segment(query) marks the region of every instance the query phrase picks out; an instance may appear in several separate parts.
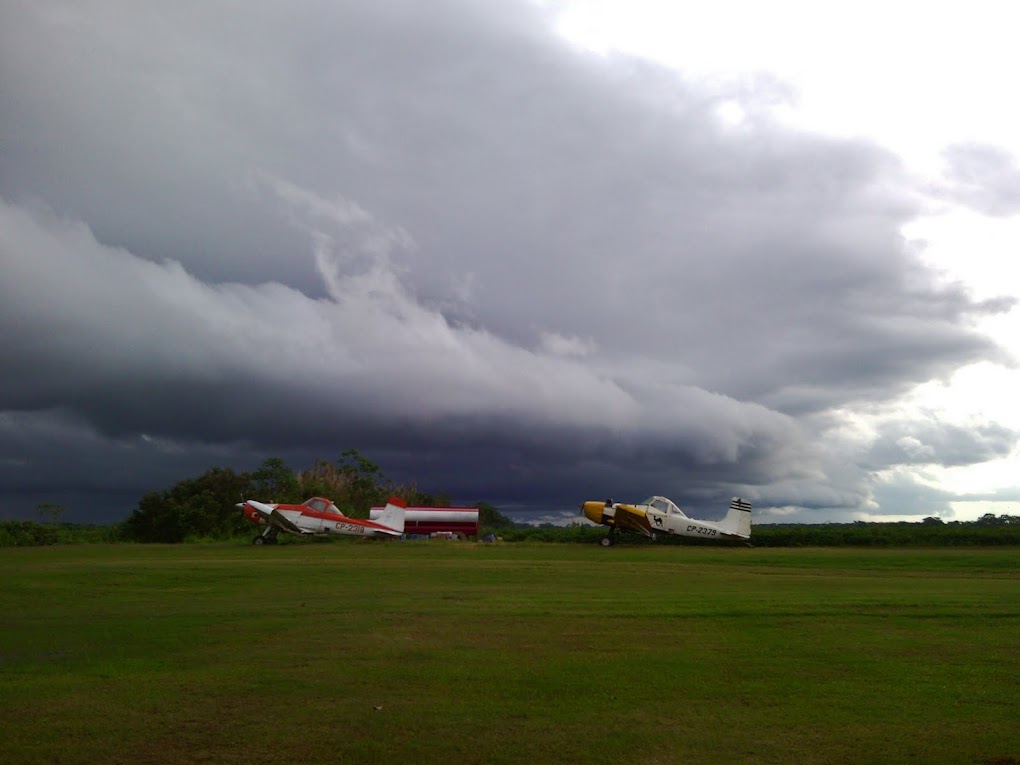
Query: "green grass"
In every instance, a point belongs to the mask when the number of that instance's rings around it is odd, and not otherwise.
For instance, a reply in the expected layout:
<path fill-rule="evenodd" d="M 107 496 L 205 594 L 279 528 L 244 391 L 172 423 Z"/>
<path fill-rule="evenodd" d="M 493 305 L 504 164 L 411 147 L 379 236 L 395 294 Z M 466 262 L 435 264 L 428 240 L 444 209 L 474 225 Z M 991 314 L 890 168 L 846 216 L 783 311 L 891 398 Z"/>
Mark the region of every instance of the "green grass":
<path fill-rule="evenodd" d="M 0 550 L 0 720 L 0 763 L 355 763 L 426 762 L 465 763 L 1020 763 L 1020 549 L 931 550 L 775 549 L 535 545 L 352 542 L 338 544 L 134 546 L 86 546 Z"/>

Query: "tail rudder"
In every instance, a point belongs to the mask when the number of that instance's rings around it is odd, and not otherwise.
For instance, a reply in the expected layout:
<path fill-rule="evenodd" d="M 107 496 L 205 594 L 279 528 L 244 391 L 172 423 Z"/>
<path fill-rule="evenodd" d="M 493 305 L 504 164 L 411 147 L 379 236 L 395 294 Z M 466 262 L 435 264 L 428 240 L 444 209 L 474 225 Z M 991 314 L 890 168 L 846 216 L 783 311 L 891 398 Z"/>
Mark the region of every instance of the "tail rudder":
<path fill-rule="evenodd" d="M 744 538 L 750 538 L 751 532 L 751 502 L 735 496 L 731 501 L 729 509 L 721 524 L 726 532 Z"/>
<path fill-rule="evenodd" d="M 400 534 L 404 533 L 405 519 L 405 512 L 407 505 L 405 501 L 392 495 L 389 499 L 385 508 L 376 521 L 378 523 L 391 529 Z"/>

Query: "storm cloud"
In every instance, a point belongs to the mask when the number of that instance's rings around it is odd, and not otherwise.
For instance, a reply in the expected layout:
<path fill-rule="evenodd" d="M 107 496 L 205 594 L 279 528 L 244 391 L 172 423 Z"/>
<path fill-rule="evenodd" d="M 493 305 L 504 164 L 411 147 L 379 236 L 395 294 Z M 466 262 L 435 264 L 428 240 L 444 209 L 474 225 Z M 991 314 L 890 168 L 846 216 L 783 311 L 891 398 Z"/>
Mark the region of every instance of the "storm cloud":
<path fill-rule="evenodd" d="M 868 441 L 848 435 L 855 412 L 889 405 L 916 385 L 1004 353 L 974 327 L 977 319 L 1012 307 L 1008 299 L 979 301 L 930 270 L 899 229 L 921 211 L 918 192 L 893 155 L 873 144 L 813 135 L 775 122 L 767 107 L 782 91 L 695 82 L 642 60 L 580 53 L 555 35 L 546 13 L 532 4 L 369 2 L 181 6 L 140 2 L 37 3 L 0 1 L 0 88 L 5 100 L 0 171 L 0 486 L 13 497 L 78 496 L 69 508 L 78 519 L 122 517 L 138 496 L 217 464 L 251 470 L 266 456 L 282 456 L 298 467 L 355 446 L 394 477 L 468 501 L 486 500 L 524 515 L 574 507 L 585 498 L 664 493 L 687 507 L 721 510 L 730 494 L 745 494 L 762 507 L 884 511 L 875 505 L 870 478 L 884 467 L 922 458 L 963 465 L 1009 449 L 1017 434 L 985 424 L 975 433 L 902 420 Z M 724 118 L 736 102 L 743 120 Z"/>

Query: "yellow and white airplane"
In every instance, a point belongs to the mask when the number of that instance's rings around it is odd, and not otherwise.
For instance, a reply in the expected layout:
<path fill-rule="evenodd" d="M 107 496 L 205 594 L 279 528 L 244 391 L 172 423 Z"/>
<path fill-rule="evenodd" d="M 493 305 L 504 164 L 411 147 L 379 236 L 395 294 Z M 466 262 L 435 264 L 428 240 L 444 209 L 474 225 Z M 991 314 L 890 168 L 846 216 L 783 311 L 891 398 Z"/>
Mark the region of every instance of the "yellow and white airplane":
<path fill-rule="evenodd" d="M 740 498 L 733 498 L 726 516 L 720 521 L 709 521 L 690 518 L 669 499 L 659 496 L 653 496 L 638 504 L 615 503 L 611 500 L 601 501 L 586 501 L 582 507 L 582 514 L 594 523 L 609 526 L 609 533 L 599 541 L 603 547 L 613 546 L 620 532 L 639 533 L 654 540 L 659 533 L 705 539 L 724 539 L 749 541 L 751 532 L 751 504 Z"/>

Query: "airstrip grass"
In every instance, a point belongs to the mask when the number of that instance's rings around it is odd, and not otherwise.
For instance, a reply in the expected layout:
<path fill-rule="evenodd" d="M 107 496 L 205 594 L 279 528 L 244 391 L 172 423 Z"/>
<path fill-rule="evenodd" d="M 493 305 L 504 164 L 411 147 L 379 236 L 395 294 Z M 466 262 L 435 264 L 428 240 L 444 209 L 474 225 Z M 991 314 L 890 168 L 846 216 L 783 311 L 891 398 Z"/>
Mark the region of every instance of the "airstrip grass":
<path fill-rule="evenodd" d="M 434 542 L 277 545 L 78 546 L 0 551 L 0 762 L 7 763 L 707 763 L 949 763 L 1020 764 L 1020 548 L 943 550 L 775 549 L 484 544 Z"/>

